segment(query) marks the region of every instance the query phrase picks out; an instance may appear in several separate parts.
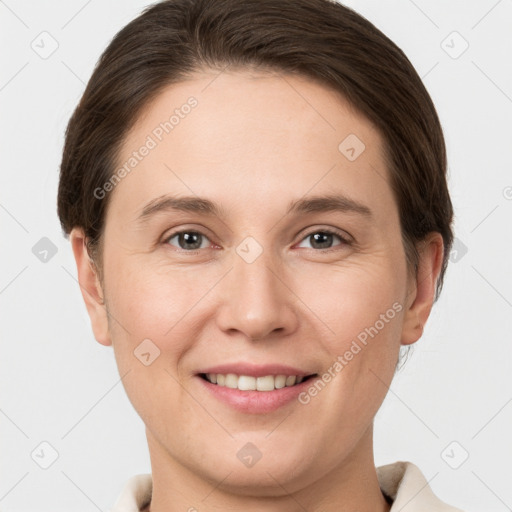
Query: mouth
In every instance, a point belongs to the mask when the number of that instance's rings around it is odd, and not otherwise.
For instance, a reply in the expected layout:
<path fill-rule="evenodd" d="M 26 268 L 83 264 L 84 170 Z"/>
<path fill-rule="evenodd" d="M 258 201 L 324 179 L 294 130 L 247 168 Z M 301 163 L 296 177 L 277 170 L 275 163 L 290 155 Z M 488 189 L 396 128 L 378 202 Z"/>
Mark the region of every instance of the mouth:
<path fill-rule="evenodd" d="M 265 414 L 274 412 L 286 406 L 292 407 L 296 404 L 300 404 L 297 398 L 310 384 L 311 379 L 318 377 L 319 373 L 313 373 L 299 366 L 292 366 L 279 363 L 254 364 L 247 361 L 225 362 L 225 363 L 198 369 L 195 374 L 198 382 L 202 384 L 200 388 L 207 400 L 212 398 L 223 403 L 233 410 L 246 414 Z"/>
<path fill-rule="evenodd" d="M 303 375 L 288 375 L 282 374 L 258 376 L 246 375 L 239 375 L 232 373 L 223 374 L 221 373 L 200 373 L 199 377 L 208 382 L 219 387 L 224 387 L 241 391 L 253 391 L 268 392 L 297 386 L 302 383 L 317 376 L 317 374 Z"/>

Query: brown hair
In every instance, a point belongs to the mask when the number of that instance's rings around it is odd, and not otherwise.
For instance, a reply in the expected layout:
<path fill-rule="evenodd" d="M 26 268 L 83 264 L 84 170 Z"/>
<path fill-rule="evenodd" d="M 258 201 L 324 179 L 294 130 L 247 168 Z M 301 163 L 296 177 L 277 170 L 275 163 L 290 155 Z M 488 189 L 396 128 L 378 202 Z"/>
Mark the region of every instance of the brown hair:
<path fill-rule="evenodd" d="M 108 200 L 96 197 L 94 191 L 108 181 L 114 173 L 118 153 L 124 138 L 144 108 L 164 88 L 185 78 L 200 69 L 247 68 L 259 68 L 302 75 L 320 82 L 341 93 L 356 109 L 376 126 L 384 140 L 387 165 L 400 216 L 403 242 L 410 268 L 417 268 L 418 254 L 416 245 L 430 232 L 439 232 L 443 237 L 445 253 L 436 291 L 436 300 L 440 292 L 453 238 L 451 227 L 453 212 L 446 180 L 446 150 L 441 126 L 434 105 L 419 76 L 403 52 L 370 22 L 349 8 L 330 0 L 169 0 L 165 0 L 148 8 L 115 36 L 100 58 L 67 128 L 60 173 L 58 196 L 58 212 L 64 233 L 68 234 L 74 226 L 83 228 L 88 241 L 87 247 L 95 260 L 98 254 Z"/>

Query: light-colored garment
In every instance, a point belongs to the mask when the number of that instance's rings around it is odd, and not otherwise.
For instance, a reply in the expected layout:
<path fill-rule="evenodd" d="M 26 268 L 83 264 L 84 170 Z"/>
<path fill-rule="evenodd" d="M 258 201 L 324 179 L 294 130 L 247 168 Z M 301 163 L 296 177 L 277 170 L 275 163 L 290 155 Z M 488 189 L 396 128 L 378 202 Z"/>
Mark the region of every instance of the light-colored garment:
<path fill-rule="evenodd" d="M 394 501 L 390 512 L 462 512 L 461 510 L 445 504 L 435 496 L 425 478 L 417 466 L 409 462 L 396 462 L 388 465 L 377 467 L 377 474 L 382 492 Z M 150 502 L 152 490 L 152 479 L 151 474 L 140 474 L 129 479 L 116 502 L 110 512 L 139 512 Z"/>

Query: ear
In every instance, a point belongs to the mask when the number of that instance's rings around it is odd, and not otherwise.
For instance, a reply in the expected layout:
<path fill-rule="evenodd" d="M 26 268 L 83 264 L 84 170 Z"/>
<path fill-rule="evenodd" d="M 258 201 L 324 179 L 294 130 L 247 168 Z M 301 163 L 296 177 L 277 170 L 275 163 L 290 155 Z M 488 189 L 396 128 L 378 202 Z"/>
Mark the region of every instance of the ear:
<path fill-rule="evenodd" d="M 434 301 L 437 281 L 441 270 L 443 260 L 444 248 L 443 240 L 441 234 L 436 232 L 431 232 L 418 246 L 419 260 L 417 274 L 410 277 L 409 291 L 406 299 L 407 309 L 404 316 L 401 345 L 409 345 L 417 341 L 422 335 L 424 326 L 430 314 Z"/>
<path fill-rule="evenodd" d="M 90 318 L 93 331 L 96 340 L 101 344 L 108 346 L 112 344 L 109 331 L 107 310 L 104 301 L 104 297 L 103 293 L 96 269 L 87 251 L 86 242 L 86 238 L 81 228 L 73 228 L 70 234 L 70 240 L 77 267 L 78 280 L 83 298 Z"/>

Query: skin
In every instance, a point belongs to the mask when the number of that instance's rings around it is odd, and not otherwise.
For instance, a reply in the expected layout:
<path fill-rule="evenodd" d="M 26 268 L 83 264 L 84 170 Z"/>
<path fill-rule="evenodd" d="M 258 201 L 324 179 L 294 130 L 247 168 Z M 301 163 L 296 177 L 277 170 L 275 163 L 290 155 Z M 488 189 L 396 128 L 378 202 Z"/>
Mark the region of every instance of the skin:
<path fill-rule="evenodd" d="M 414 343 L 421 335 L 432 306 L 443 253 L 442 237 L 432 232 L 419 247 L 420 257 L 417 277 L 408 269 L 401 237 L 399 215 L 384 162 L 382 138 L 376 129 L 335 92 L 304 77 L 238 70 L 220 73 L 206 70 L 166 89 L 148 106 L 126 138 L 119 160 L 121 166 L 171 112 L 193 95 L 199 104 L 114 188 L 107 213 L 102 252 L 103 280 L 99 280 L 85 250 L 83 230 L 75 227 L 70 237 L 77 264 L 79 281 L 97 342 L 112 346 L 128 397 L 145 423 L 153 475 L 152 512 L 195 510 L 296 511 L 388 511 L 389 507 L 380 491 L 373 460 L 373 421 L 392 380 L 400 346 Z M 206 393 L 196 374 L 200 367 L 228 362 L 283 363 L 322 375 L 350 346 L 357 335 L 373 324 L 397 302 L 403 309 L 306 405 L 294 401 L 269 414 L 249 414 L 235 410 Z M 226 211 L 226 217 L 172 211 L 159 212 L 142 225 L 136 220 L 147 203 L 165 194 L 202 196 L 216 202 Z M 372 218 L 353 212 L 318 212 L 286 216 L 288 203 L 301 197 L 340 193 L 371 208 Z M 132 354 L 143 339 L 150 339 L 162 351 L 150 366 L 145 366 Z M 367 147 L 352 163 L 337 148 L 348 134 L 355 134 Z M 235 250 L 248 235 L 254 238 L 264 250 L 254 262 L 248 264 Z M 178 230 L 203 233 L 201 248 L 193 251 L 169 236 Z M 250 469 L 237 458 L 237 451 L 251 441 L 263 455 Z M 333 236 L 322 249 L 311 236 L 328 228 L 338 230 L 350 243 Z"/>

